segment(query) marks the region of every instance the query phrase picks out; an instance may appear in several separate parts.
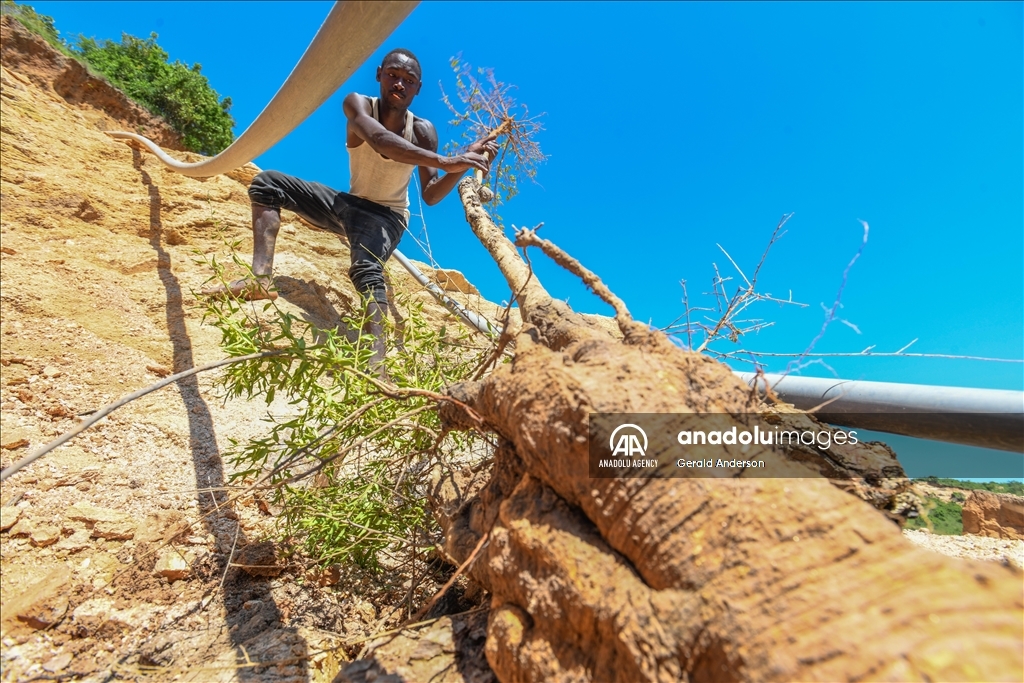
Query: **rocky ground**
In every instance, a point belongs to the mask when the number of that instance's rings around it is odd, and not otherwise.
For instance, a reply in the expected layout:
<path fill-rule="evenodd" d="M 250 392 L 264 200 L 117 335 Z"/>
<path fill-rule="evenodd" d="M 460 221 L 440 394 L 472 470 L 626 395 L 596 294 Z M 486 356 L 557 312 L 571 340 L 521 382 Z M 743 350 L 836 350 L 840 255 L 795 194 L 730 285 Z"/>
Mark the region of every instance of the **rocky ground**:
<path fill-rule="evenodd" d="M 959 536 L 933 534 L 925 530 L 916 530 L 904 529 L 903 535 L 917 545 L 948 556 L 992 561 L 1024 568 L 1024 541 L 995 538 L 968 534 Z"/>
<path fill-rule="evenodd" d="M 904 535 L 915 544 L 952 557 L 964 557 L 998 562 L 1015 566 L 1019 568 L 1024 567 L 1024 541 L 1007 538 L 998 538 L 972 534 L 966 534 L 958 536 L 934 534 L 926 530 L 914 530 L 904 529 Z M 971 490 L 945 486 L 936 486 L 918 480 L 913 486 L 913 493 L 922 501 L 932 497 L 947 503 L 954 502 L 962 504 L 970 498 Z"/>
<path fill-rule="evenodd" d="M 299 559 L 284 560 L 266 540 L 274 535 L 273 518 L 265 502 L 249 494 L 229 504 L 231 465 L 224 455 L 231 439 L 245 440 L 262 432 L 267 414 L 284 415 L 291 407 L 280 401 L 270 406 L 225 400 L 214 387 L 214 375 L 199 375 L 138 399 L 5 482 L 2 489 L 2 680 L 166 680 L 327 681 L 381 633 L 375 656 L 346 669 L 346 680 L 383 680 L 484 681 L 494 679 L 482 655 L 487 613 L 468 602 L 445 605 L 453 613 L 400 633 L 390 633 L 445 582 L 451 568 L 441 567 L 414 583 L 407 575 L 367 576 L 350 569 L 319 572 Z M 202 324 L 202 303 L 194 294 L 212 274 L 203 257 L 226 258 L 228 241 L 239 240 L 243 255 L 250 249 L 247 183 L 257 169 L 251 166 L 226 176 L 194 180 L 169 172 L 152 156 L 106 137 L 100 130 L 120 128 L 141 116 L 105 99 L 103 106 L 53 88 L 73 68 L 4 19 L 2 86 L 2 187 L 0 326 L 0 443 L 4 468 L 73 426 L 87 413 L 170 374 L 222 358 L 217 331 Z M 313 229 L 286 212 L 277 268 L 282 307 L 321 325 L 333 325 L 357 300 L 346 277 L 348 247 L 334 235 Z M 907 531 L 908 538 L 946 554 L 1021 564 L 1021 542 L 941 537 Z M 451 326 L 455 321 L 403 272 L 390 269 L 394 288 L 425 307 L 428 319 Z M 494 320 L 499 308 L 473 294 L 451 293 Z M 428 270 L 446 289 L 469 290 L 461 275 Z"/>

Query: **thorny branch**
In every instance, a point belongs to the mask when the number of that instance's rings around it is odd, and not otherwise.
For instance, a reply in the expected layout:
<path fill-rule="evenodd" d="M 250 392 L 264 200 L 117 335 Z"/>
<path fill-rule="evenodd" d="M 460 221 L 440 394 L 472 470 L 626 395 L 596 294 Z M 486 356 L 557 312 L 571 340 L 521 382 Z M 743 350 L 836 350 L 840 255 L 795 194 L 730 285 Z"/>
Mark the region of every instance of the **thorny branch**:
<path fill-rule="evenodd" d="M 785 234 L 783 228 L 793 214 L 782 215 L 752 275 L 749 279 L 723 246 L 716 244 L 745 282 L 730 298 L 725 285 L 733 278 L 721 276 L 717 264 L 713 264 L 715 275 L 712 282 L 712 294 L 715 298 L 718 314 L 717 319 L 705 317 L 707 323 L 690 320 L 690 313 L 696 311 L 710 311 L 706 308 L 690 308 L 684 280 L 681 284 L 684 289 L 684 314 L 662 330 L 668 334 L 687 334 L 687 347 L 699 353 L 708 350 L 708 346 L 725 335 L 735 343 L 741 335 L 758 331 L 774 324 L 757 318 L 747 319 L 739 316 L 756 302 L 768 302 L 806 307 L 806 305 L 789 299 L 782 299 L 758 292 L 756 288 L 759 274 L 773 245 Z M 698 347 L 694 349 L 692 337 L 695 327 L 704 333 L 704 339 Z M 684 317 L 686 322 L 678 324 Z"/>

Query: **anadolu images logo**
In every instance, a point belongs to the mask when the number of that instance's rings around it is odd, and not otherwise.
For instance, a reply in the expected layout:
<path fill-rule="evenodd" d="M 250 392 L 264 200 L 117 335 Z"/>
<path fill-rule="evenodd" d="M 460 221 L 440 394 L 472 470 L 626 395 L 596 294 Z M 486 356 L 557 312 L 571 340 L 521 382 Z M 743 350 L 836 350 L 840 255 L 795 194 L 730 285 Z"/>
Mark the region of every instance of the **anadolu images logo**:
<path fill-rule="evenodd" d="M 633 456 L 645 457 L 645 452 L 648 446 L 648 439 L 646 434 L 643 429 L 636 425 L 632 424 L 622 424 L 615 429 L 612 433 L 609 440 L 609 447 L 612 451 L 612 456 L 635 457 Z M 616 442 L 616 436 L 621 431 L 627 428 L 632 431 L 623 432 Z M 642 437 L 642 447 L 638 437 Z"/>

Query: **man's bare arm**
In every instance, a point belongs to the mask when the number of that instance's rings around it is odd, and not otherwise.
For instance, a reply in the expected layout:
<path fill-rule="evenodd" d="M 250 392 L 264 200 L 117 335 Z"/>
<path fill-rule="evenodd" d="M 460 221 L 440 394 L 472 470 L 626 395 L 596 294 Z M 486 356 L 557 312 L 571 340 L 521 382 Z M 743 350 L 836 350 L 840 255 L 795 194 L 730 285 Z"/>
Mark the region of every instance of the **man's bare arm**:
<path fill-rule="evenodd" d="M 406 164 L 436 168 L 452 173 L 460 173 L 471 168 L 477 168 L 484 171 L 488 169 L 487 160 L 482 155 L 471 153 L 450 157 L 444 157 L 436 154 L 436 133 L 433 151 L 424 149 L 389 131 L 369 114 L 364 106 L 365 100 L 358 93 L 351 93 L 345 98 L 343 106 L 349 125 L 356 135 L 378 153 L 390 159 Z"/>

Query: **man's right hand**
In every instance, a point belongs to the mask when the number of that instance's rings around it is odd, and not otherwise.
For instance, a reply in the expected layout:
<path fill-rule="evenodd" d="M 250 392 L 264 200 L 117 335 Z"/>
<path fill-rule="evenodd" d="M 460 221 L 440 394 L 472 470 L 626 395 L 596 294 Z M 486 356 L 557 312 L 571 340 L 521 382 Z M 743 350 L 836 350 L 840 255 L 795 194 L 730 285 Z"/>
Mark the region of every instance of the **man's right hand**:
<path fill-rule="evenodd" d="M 487 157 L 481 154 L 470 152 L 464 154 L 448 157 L 442 157 L 441 169 L 447 173 L 462 173 L 471 169 L 483 171 L 486 174 L 489 170 L 489 161 Z"/>

